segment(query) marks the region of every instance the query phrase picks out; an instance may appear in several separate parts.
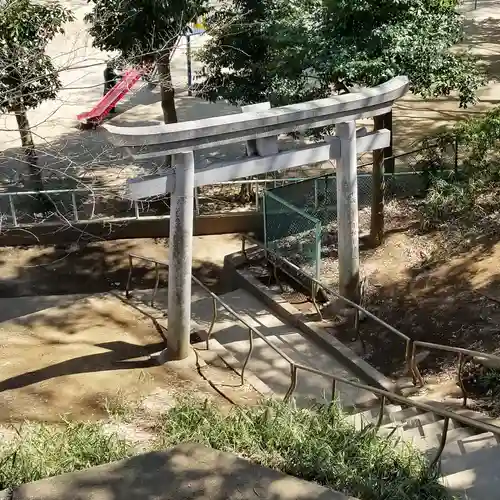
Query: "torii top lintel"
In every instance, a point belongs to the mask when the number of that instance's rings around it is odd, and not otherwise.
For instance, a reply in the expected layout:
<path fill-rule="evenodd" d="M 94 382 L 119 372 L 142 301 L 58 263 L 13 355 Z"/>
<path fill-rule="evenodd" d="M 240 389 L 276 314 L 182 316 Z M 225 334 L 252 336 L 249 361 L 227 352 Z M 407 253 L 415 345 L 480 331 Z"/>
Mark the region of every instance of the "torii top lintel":
<path fill-rule="evenodd" d="M 249 112 L 176 123 L 134 127 L 121 127 L 108 124 L 102 125 L 109 134 L 110 141 L 117 146 L 130 148 L 137 151 L 145 147 L 172 154 L 202 149 L 219 145 L 244 141 L 314 128 L 384 114 L 390 111 L 394 102 L 408 91 L 409 85 L 408 77 L 398 76 L 376 87 L 364 88 L 357 92 L 254 112 Z"/>

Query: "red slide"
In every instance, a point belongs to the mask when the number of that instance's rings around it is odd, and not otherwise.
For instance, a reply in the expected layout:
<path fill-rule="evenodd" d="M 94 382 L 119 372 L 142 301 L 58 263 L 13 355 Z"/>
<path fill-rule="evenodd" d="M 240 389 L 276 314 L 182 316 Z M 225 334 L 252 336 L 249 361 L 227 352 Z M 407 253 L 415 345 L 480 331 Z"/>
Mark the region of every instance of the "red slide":
<path fill-rule="evenodd" d="M 90 111 L 77 115 L 77 119 L 80 121 L 86 121 L 96 125 L 100 123 L 116 105 L 130 90 L 141 77 L 141 73 L 134 69 L 132 69 L 125 72 L 120 80 L 106 95 L 101 98 L 94 108 Z"/>

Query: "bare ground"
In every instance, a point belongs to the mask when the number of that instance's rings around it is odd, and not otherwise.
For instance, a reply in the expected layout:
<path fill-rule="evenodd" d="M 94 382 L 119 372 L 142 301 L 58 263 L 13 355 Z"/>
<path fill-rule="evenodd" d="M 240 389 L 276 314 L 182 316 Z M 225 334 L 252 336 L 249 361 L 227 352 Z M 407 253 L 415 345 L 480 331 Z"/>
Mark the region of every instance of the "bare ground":
<path fill-rule="evenodd" d="M 493 201 L 476 208 L 477 214 L 468 216 L 467 225 L 462 221 L 450 221 L 433 230 L 424 229 L 419 209 L 420 199 L 408 200 L 395 200 L 388 203 L 386 213 L 386 237 L 383 245 L 375 249 L 361 247 L 361 273 L 367 278 L 366 285 L 365 305 L 369 311 L 411 338 L 418 340 L 500 354 L 500 268 L 500 215 Z M 360 333 L 365 345 L 357 338 L 352 314 L 346 318 L 339 313 L 338 302 L 323 310 L 325 321 L 321 325 L 387 376 L 397 379 L 407 375 L 404 362 L 405 344 L 403 340 L 372 319 L 361 321 Z M 423 354 L 419 365 L 427 383 L 420 395 L 430 399 L 439 400 L 461 396 L 457 382 L 457 355 L 432 350 Z M 330 224 L 330 232 L 323 236 L 321 271 L 321 281 L 333 290 L 338 288 L 338 263 L 335 224 Z M 286 286 L 285 298 L 312 319 L 317 318 L 315 310 L 301 293 L 291 293 Z M 370 210 L 360 212 L 360 228 L 369 228 Z M 471 392 L 483 407 L 486 395 L 471 387 Z M 311 267 L 307 272 L 314 274 Z"/>
<path fill-rule="evenodd" d="M 72 420 L 107 420 L 110 432 L 117 432 L 144 447 L 152 437 L 151 426 L 155 415 L 164 410 L 178 397 L 187 395 L 212 400 L 220 407 L 226 408 L 236 404 L 256 404 L 263 397 L 249 384 L 241 385 L 240 377 L 215 356 L 205 356 L 203 345 L 196 345 L 196 359 L 187 366 L 159 366 L 151 355 L 164 349 L 163 340 L 148 318 L 108 293 L 100 293 L 124 284 L 127 275 L 128 255 L 130 251 L 160 259 L 166 260 L 166 246 L 165 241 L 133 240 L 106 242 L 68 248 L 40 247 L 0 249 L 0 260 L 4 278 L 0 303 L 0 437 L 7 439 L 15 434 L 12 426 L 28 420 L 59 425 L 62 418 Z M 225 254 L 233 252 L 240 247 L 239 240 L 235 235 L 196 238 L 194 257 L 200 274 L 209 285 L 216 282 Z M 138 265 L 134 286 L 150 287 L 149 269 Z M 126 424 L 108 418 L 128 407 L 135 408 L 134 419 Z M 70 293 L 77 290 L 80 295 L 53 295 Z M 52 295 L 37 295 L 38 291 Z"/>

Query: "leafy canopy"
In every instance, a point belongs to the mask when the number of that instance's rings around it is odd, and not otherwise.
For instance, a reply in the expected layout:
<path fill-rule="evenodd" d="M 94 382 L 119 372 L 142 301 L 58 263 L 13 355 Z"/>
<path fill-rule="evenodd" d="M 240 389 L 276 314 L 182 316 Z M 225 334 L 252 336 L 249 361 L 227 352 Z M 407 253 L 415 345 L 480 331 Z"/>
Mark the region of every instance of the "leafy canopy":
<path fill-rule="evenodd" d="M 484 81 L 473 59 L 468 53 L 451 50 L 463 38 L 463 19 L 456 9 L 458 0 L 271 0 L 234 1 L 207 19 L 214 35 L 200 56 L 205 68 L 206 81 L 203 86 L 209 99 L 223 98 L 237 104 L 269 100 L 276 105 L 327 96 L 340 89 L 349 89 L 355 86 L 371 86 L 379 84 L 397 75 L 404 74 L 410 78 L 412 91 L 425 97 L 435 97 L 457 92 L 462 106 L 474 103 L 476 91 Z"/>
<path fill-rule="evenodd" d="M 94 46 L 107 51 L 119 51 L 124 58 L 141 60 L 149 56 L 161 55 L 172 50 L 177 42 L 179 36 L 183 34 L 187 25 L 205 12 L 206 0 L 98 0 L 88 1 L 93 4 L 93 10 L 84 19 L 91 25 L 89 32 L 94 38 Z"/>
<path fill-rule="evenodd" d="M 73 19 L 71 12 L 55 1 L 38 2 L 30 0 L 9 0 L 0 7 L 0 111 L 5 112 L 15 111 L 21 107 L 28 108 L 34 108 L 44 101 L 55 98 L 61 85 L 57 70 L 54 66 L 51 59 L 45 52 L 48 43 L 59 33 L 63 33 L 64 23 Z"/>

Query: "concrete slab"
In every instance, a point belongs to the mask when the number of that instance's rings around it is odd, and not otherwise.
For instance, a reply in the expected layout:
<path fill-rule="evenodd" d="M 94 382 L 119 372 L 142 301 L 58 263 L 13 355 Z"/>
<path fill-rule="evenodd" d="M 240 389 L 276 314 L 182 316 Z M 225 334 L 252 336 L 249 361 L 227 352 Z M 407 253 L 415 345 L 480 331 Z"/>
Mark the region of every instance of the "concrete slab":
<path fill-rule="evenodd" d="M 228 453 L 225 453 L 194 444 L 182 444 L 167 451 L 144 454 L 124 460 L 79 472 L 66 474 L 24 485 L 14 491 L 13 500 L 122 500 L 195 500 L 199 499 L 222 500 L 248 500 L 253 499 L 268 500 L 355 500 L 312 483 L 301 480 L 257 465 Z"/>

